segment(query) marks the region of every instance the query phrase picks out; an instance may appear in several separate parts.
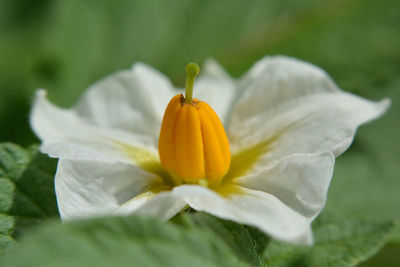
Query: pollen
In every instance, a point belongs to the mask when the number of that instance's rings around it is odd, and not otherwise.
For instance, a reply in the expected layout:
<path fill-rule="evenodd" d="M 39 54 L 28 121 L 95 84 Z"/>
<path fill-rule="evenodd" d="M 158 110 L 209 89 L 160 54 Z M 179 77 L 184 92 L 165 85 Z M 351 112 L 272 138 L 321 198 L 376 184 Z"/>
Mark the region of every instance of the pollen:
<path fill-rule="evenodd" d="M 159 142 L 159 153 L 161 164 L 170 174 L 174 178 L 174 182 L 178 184 L 183 183 L 191 183 L 213 186 L 218 185 L 224 176 L 229 170 L 231 159 L 229 144 L 224 128 L 219 118 L 213 109 L 206 103 L 197 99 L 192 99 L 193 82 L 198 72 L 198 66 L 194 64 L 197 68 L 197 72 L 189 68 L 190 63 L 186 69 L 187 73 L 186 90 L 186 98 L 181 94 L 174 96 L 170 101 L 165 112 L 161 127 Z"/>

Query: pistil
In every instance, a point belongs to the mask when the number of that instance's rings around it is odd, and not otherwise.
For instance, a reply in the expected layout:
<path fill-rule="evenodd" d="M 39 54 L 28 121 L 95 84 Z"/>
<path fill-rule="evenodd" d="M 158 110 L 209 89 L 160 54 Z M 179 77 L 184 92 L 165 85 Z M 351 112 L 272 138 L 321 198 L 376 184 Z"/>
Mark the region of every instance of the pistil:
<path fill-rule="evenodd" d="M 198 65 L 194 63 L 189 63 L 186 67 L 186 77 L 185 96 L 185 103 L 189 104 L 192 103 L 193 89 L 194 85 L 194 81 L 196 77 L 199 73 L 199 69 L 200 70 Z"/>

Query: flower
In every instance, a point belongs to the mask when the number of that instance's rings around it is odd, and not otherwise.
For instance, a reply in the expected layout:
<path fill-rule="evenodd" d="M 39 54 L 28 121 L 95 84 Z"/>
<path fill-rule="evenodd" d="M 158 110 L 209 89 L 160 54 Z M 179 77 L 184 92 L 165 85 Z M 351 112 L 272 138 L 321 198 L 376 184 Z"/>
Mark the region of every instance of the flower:
<path fill-rule="evenodd" d="M 114 214 L 139 214 L 155 216 L 167 220 L 187 206 L 227 219 L 256 227 L 275 238 L 288 242 L 308 244 L 312 243 L 311 223 L 324 207 L 330 181 L 332 177 L 335 157 L 341 154 L 350 146 L 358 126 L 383 114 L 390 104 L 389 100 L 373 102 L 340 90 L 324 71 L 313 65 L 289 57 L 276 56 L 262 58 L 248 72 L 238 79 L 232 79 L 215 61 L 208 61 L 195 85 L 194 92 L 197 98 L 207 103 L 215 110 L 227 131 L 231 156 L 230 167 L 219 184 L 212 186 L 200 182 L 192 184 L 175 182 L 171 177 L 171 173 L 161 166 L 157 149 L 162 118 L 168 102 L 176 93 L 168 79 L 157 71 L 141 63 L 135 64 L 132 69 L 118 72 L 107 77 L 90 87 L 79 102 L 71 109 L 58 108 L 48 101 L 44 90 L 37 91 L 30 119 L 33 130 L 42 141 L 41 151 L 59 159 L 55 182 L 56 196 L 61 217 L 65 220 Z"/>

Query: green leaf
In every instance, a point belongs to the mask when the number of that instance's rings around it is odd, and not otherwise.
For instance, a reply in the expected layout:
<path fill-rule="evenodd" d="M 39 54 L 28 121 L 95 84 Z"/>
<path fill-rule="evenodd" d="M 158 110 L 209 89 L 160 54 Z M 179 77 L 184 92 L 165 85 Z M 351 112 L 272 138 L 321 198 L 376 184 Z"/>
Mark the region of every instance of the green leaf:
<path fill-rule="evenodd" d="M 368 259 L 378 253 L 381 248 L 392 242 L 398 241 L 398 234 L 400 230 L 400 222 L 370 222 L 363 220 L 352 218 L 344 217 L 341 213 L 325 212 L 313 223 L 313 227 L 315 242 L 314 246 L 297 246 L 288 244 L 271 239 L 266 235 L 254 228 L 241 225 L 206 214 L 197 212 L 188 214 L 174 219 L 174 221 L 192 228 L 198 227 L 211 232 L 223 240 L 235 253 L 237 257 L 253 266 L 267 265 L 268 266 L 354 266 Z"/>
<path fill-rule="evenodd" d="M 37 152 L 37 147 L 26 150 L 16 145 L 8 143 L 1 143 L 0 146 L 0 255 L 16 243 L 14 239 L 25 233 L 27 229 L 36 225 L 48 217 L 54 217 L 58 215 L 54 189 L 54 177 L 56 166 L 56 160 L 51 159 L 44 155 Z"/>
<path fill-rule="evenodd" d="M 378 254 L 366 261 L 360 264 L 359 267 L 372 267 L 389 266 L 394 266 L 395 262 L 396 264 L 400 262 L 400 253 L 399 255 L 400 248 L 400 244 L 391 243 L 387 245 L 378 253 Z"/>
<path fill-rule="evenodd" d="M 195 212 L 196 213 L 185 214 L 184 216 L 180 217 L 182 222 L 187 226 L 194 228 L 200 227 L 201 228 L 209 231 L 223 240 L 234 252 L 238 258 L 254 266 L 264 265 L 264 261 L 261 255 L 269 241 L 268 237 L 256 229 L 248 227 L 226 220 L 221 219 L 205 213 Z"/>
<path fill-rule="evenodd" d="M 290 245 L 270 239 L 259 231 L 202 213 L 194 213 L 177 218 L 182 225 L 176 225 L 149 218 L 138 217 L 108 218 L 74 222 L 64 225 L 54 222 L 43 225 L 39 230 L 27 236 L 17 250 L 2 259 L 0 266 L 25 266 L 28 261 L 31 266 L 131 266 L 261 266 L 356 266 L 375 254 L 390 241 L 394 240 L 400 225 L 396 223 L 373 223 L 355 219 L 346 219 L 340 216 L 325 213 L 314 223 L 315 245 L 310 247 Z M 262 255 L 263 259 L 258 258 Z"/>
<path fill-rule="evenodd" d="M 111 218 L 82 221 L 67 224 L 53 223 L 45 225 L 24 240 L 18 250 L 8 255 L 0 261 L 0 265 L 6 267 L 26 266 L 27 262 L 30 266 L 51 267 L 56 266 L 60 267 L 67 266 L 94 266 L 98 267 L 109 266 L 228 266 L 248 266 L 239 261 L 224 242 L 209 232 L 200 229 L 180 227 L 172 224 L 153 219 L 140 217 L 126 217 L 124 218 Z"/>
<path fill-rule="evenodd" d="M 270 242 L 265 252 L 264 256 L 269 266 L 354 266 L 366 260 L 377 253 L 383 247 L 389 242 L 394 240 L 396 233 L 399 229 L 399 224 L 392 222 L 372 222 L 356 219 L 352 219 L 328 213 L 324 213 L 314 222 L 313 227 L 315 238 L 315 244 L 310 247 L 302 247 L 290 245 L 275 241 Z"/>

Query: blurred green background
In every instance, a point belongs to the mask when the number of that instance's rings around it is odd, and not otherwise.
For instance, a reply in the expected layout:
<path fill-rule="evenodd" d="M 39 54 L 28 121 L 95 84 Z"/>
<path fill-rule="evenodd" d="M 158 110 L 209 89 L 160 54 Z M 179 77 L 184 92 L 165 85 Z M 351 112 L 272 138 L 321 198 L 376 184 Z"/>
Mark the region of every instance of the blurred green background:
<path fill-rule="evenodd" d="M 384 117 L 368 125 L 361 127 L 352 148 L 337 160 L 334 179 L 329 192 L 327 210 L 339 210 L 344 215 L 358 216 L 370 220 L 400 220 L 400 141 L 399 109 L 400 90 L 400 0 L 329 0 L 325 1 L 309 0 L 252 1 L 226 0 L 159 0 L 127 1 L 87 0 L 83 1 L 39 0 L 0 0 L 0 141 L 11 141 L 25 146 L 37 141 L 28 125 L 29 111 L 34 92 L 38 88 L 48 89 L 50 99 L 59 105 L 67 107 L 73 104 L 86 87 L 105 75 L 120 69 L 128 68 L 136 61 L 142 61 L 150 64 L 169 76 L 177 86 L 183 86 L 184 65 L 189 61 L 203 62 L 207 58 L 216 58 L 235 78 L 246 71 L 253 63 L 264 55 L 283 54 L 309 61 L 325 69 L 342 89 L 376 100 L 388 97 L 392 98 L 392 107 Z M 375 266 L 382 259 L 400 260 L 398 247 L 390 246 L 365 266 Z"/>

